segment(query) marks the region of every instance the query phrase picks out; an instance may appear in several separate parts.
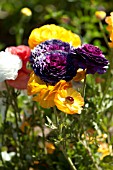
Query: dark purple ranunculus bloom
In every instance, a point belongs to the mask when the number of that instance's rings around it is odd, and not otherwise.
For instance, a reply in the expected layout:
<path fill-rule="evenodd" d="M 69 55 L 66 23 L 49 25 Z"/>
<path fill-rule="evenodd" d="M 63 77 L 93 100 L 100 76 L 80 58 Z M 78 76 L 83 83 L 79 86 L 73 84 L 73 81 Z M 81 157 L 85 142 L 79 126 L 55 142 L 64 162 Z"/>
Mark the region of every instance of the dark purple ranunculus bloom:
<path fill-rule="evenodd" d="M 59 80 L 63 80 L 70 81 L 76 74 L 78 67 L 73 62 L 73 57 L 71 57 L 73 47 L 68 43 L 63 42 L 60 40 L 52 39 L 54 40 L 48 40 L 38 45 L 33 49 L 32 54 L 30 58 L 30 61 L 33 69 L 36 75 L 40 77 L 43 81 L 49 83 L 53 85 L 57 83 Z"/>
<path fill-rule="evenodd" d="M 84 44 L 86 45 L 82 45 L 81 47 L 74 49 L 74 53 L 76 53 L 76 58 L 75 56 L 73 57 L 75 61 L 74 60 L 75 64 L 78 63 L 79 68 L 86 69 L 87 69 L 87 74 L 93 74 L 97 72 L 97 73 L 101 74 L 105 73 L 109 63 L 108 61 L 102 53 L 102 51 L 97 47 L 90 44 Z"/>

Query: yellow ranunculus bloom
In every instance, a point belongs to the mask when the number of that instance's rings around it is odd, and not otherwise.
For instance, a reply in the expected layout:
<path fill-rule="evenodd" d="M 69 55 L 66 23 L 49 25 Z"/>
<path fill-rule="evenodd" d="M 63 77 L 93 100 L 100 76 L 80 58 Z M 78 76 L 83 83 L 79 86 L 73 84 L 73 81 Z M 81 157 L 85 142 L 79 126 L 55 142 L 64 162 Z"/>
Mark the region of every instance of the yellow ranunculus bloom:
<path fill-rule="evenodd" d="M 108 15 L 105 20 L 108 25 L 106 28 L 108 30 L 110 34 L 110 38 L 111 42 L 109 42 L 109 45 L 112 49 L 113 47 L 113 12 L 111 12 L 109 17 Z"/>
<path fill-rule="evenodd" d="M 111 12 L 109 17 L 108 15 L 105 19 L 106 23 L 111 26 L 113 26 L 113 12 Z"/>
<path fill-rule="evenodd" d="M 48 91 L 48 87 L 47 89 L 43 89 L 40 91 L 41 92 L 36 95 L 38 96 L 33 97 L 33 100 L 39 102 L 40 106 L 44 108 L 49 108 L 55 106 L 54 99 L 54 95 L 49 95 L 50 91 L 49 89 Z"/>
<path fill-rule="evenodd" d="M 69 30 L 67 30 L 64 28 L 59 26 L 53 25 L 55 24 L 51 24 L 49 25 L 45 25 L 39 28 L 35 28 L 31 33 L 29 37 L 29 38 L 28 42 L 31 49 L 32 49 L 37 45 L 47 40 L 54 39 L 58 39 L 69 43 L 75 47 L 79 46 L 80 44 L 81 46 L 81 41 L 79 36 L 78 35 L 73 33 Z"/>
<path fill-rule="evenodd" d="M 106 16 L 106 15 L 105 11 L 97 11 L 96 10 L 95 15 L 99 20 L 103 20 Z"/>
<path fill-rule="evenodd" d="M 33 97 L 33 100 L 39 102 L 40 106 L 42 106 L 44 108 L 49 108 L 55 106 L 54 100 L 55 94 L 56 94 L 58 90 L 64 89 L 68 87 L 71 87 L 71 84 L 66 82 L 65 80 L 63 80 L 59 81 L 55 86 L 48 85 L 47 88 L 43 89 L 41 89 L 40 93 L 37 93 L 37 96 Z"/>
<path fill-rule="evenodd" d="M 42 81 L 39 77 L 35 75 L 34 71 L 33 71 L 30 76 L 30 78 L 28 82 L 27 91 L 28 95 L 32 95 L 37 93 L 41 91 L 42 89 L 47 88 L 47 87 L 46 83 Z"/>
<path fill-rule="evenodd" d="M 59 110 L 60 110 L 66 113 L 70 114 L 81 113 L 82 107 L 84 104 L 84 100 L 79 92 L 76 91 L 72 88 L 68 88 L 66 89 L 60 90 L 59 89 L 55 95 L 55 99 L 54 100 L 55 104 Z"/>

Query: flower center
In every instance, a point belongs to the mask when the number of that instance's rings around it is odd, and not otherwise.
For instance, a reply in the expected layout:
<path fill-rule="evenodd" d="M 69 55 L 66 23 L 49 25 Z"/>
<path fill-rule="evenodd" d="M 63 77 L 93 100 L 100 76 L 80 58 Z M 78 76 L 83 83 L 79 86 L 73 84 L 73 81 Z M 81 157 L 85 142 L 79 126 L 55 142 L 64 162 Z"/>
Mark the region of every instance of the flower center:
<path fill-rule="evenodd" d="M 65 99 L 67 103 L 72 104 L 74 103 L 74 101 L 73 97 L 69 96 L 68 95 Z"/>

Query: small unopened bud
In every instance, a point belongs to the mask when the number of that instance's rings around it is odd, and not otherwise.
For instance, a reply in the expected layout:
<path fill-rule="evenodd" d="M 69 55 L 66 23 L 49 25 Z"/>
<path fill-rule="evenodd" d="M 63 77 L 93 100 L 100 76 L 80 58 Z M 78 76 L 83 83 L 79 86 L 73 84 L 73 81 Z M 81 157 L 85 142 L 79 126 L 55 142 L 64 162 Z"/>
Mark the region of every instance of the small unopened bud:
<path fill-rule="evenodd" d="M 102 20 L 106 17 L 106 13 L 103 11 L 96 11 L 95 14 L 96 18 L 100 20 Z"/>
<path fill-rule="evenodd" d="M 32 15 L 32 12 L 29 8 L 25 7 L 26 8 L 22 8 L 21 11 L 22 14 L 29 17 L 30 16 Z"/>

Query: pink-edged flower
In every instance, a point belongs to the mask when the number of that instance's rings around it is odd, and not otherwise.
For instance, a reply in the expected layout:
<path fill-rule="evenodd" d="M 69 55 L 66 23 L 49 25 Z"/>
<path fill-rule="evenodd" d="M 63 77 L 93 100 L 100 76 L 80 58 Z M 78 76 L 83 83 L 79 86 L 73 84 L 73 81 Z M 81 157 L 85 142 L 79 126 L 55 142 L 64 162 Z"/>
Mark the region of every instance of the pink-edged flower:
<path fill-rule="evenodd" d="M 18 89 L 26 89 L 27 87 L 27 83 L 29 79 L 29 75 L 31 71 L 26 68 L 27 63 L 29 60 L 29 56 L 30 58 L 31 51 L 29 47 L 25 45 L 20 45 L 16 47 L 12 46 L 5 49 L 5 51 L 10 53 L 14 55 L 16 55 L 21 59 L 22 63 L 22 68 L 18 71 L 18 75 L 16 79 L 15 80 L 9 79 L 11 80 L 7 80 L 7 83 L 11 86 Z"/>

